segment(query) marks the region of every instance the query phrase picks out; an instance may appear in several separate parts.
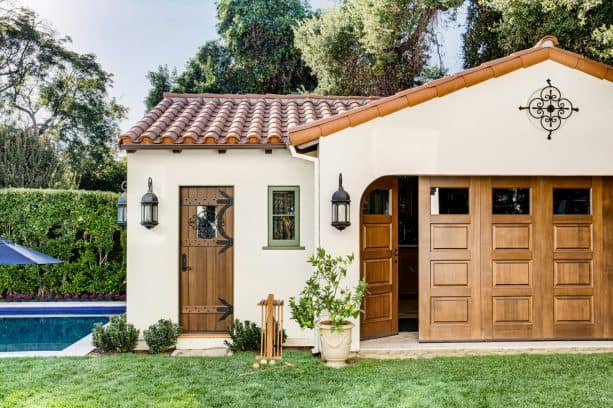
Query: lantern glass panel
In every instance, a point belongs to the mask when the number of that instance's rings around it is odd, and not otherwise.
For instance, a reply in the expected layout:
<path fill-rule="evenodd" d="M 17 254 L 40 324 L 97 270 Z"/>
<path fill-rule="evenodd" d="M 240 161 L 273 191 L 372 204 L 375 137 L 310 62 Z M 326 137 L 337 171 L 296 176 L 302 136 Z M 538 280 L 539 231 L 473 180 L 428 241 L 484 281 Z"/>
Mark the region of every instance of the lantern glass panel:
<path fill-rule="evenodd" d="M 117 208 L 117 224 L 121 225 L 125 225 L 125 224 L 127 220 L 127 213 L 125 205 L 120 204 Z"/>

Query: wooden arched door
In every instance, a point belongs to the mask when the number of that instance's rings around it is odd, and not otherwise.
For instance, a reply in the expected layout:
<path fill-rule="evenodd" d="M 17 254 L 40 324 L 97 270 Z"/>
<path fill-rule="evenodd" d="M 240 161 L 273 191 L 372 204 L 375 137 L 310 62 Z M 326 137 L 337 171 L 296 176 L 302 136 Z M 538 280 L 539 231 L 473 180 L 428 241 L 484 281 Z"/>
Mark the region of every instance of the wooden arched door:
<path fill-rule="evenodd" d="M 360 262 L 361 276 L 368 283 L 368 291 L 364 298 L 363 306 L 364 312 L 361 318 L 361 338 L 366 339 L 392 335 L 398 333 L 398 299 L 397 292 L 398 270 L 397 218 L 398 208 L 398 181 L 397 177 L 390 176 L 381 178 L 370 185 L 364 193 L 361 200 L 360 235 Z"/>

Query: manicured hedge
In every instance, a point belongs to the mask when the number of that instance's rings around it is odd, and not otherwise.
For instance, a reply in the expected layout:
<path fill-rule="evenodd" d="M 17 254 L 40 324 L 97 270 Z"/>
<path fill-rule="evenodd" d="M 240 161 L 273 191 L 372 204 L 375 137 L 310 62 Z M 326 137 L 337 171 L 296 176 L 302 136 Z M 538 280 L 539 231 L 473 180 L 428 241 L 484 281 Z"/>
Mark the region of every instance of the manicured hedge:
<path fill-rule="evenodd" d="M 114 294 L 125 293 L 126 268 L 125 263 L 125 233 L 115 224 L 117 194 L 107 192 L 25 189 L 1 189 L 0 194 L 0 236 L 63 260 L 62 264 L 36 266 L 0 266 L 0 295 L 12 294 L 68 294 L 97 293 Z"/>

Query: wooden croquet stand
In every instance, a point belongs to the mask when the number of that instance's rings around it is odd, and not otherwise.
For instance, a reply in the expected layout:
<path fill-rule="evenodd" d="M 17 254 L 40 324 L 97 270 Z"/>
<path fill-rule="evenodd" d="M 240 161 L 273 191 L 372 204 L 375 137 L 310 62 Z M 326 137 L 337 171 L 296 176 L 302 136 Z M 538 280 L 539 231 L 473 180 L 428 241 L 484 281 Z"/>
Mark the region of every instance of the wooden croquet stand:
<path fill-rule="evenodd" d="M 283 300 L 275 300 L 273 294 L 269 294 L 266 299 L 260 301 L 257 305 L 261 307 L 262 328 L 261 333 L 261 347 L 259 359 L 272 360 L 282 360 L 283 328 L 283 308 L 284 304 Z"/>

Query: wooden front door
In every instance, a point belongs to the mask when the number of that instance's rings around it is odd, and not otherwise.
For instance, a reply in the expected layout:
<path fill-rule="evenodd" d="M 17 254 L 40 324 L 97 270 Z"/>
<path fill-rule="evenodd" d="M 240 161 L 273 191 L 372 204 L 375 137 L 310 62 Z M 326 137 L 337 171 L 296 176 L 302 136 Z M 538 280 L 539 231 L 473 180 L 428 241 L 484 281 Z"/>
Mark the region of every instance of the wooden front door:
<path fill-rule="evenodd" d="M 385 177 L 372 183 L 363 195 L 361 205 L 361 233 L 360 260 L 361 276 L 368 283 L 368 291 L 364 298 L 363 305 L 364 312 L 361 318 L 361 339 L 380 337 L 397 334 L 398 330 L 398 295 L 397 291 L 398 269 L 397 221 L 398 215 L 397 197 L 398 189 L 398 181 L 396 177 Z"/>
<path fill-rule="evenodd" d="M 480 277 L 479 270 L 480 238 L 479 227 L 480 184 L 478 177 L 419 177 L 419 252 L 420 256 L 419 273 L 419 340 L 471 340 L 480 338 Z"/>
<path fill-rule="evenodd" d="M 180 194 L 181 205 L 180 225 L 180 324 L 185 332 L 223 332 L 233 320 L 233 187 L 182 187 Z"/>
<path fill-rule="evenodd" d="M 542 319 L 544 278 L 547 272 L 541 260 L 545 249 L 542 237 L 545 233 L 544 219 L 543 194 L 540 178 L 524 177 L 483 177 L 481 185 L 481 248 L 482 315 L 483 337 L 487 339 L 520 339 L 539 338 L 542 334 Z"/>

